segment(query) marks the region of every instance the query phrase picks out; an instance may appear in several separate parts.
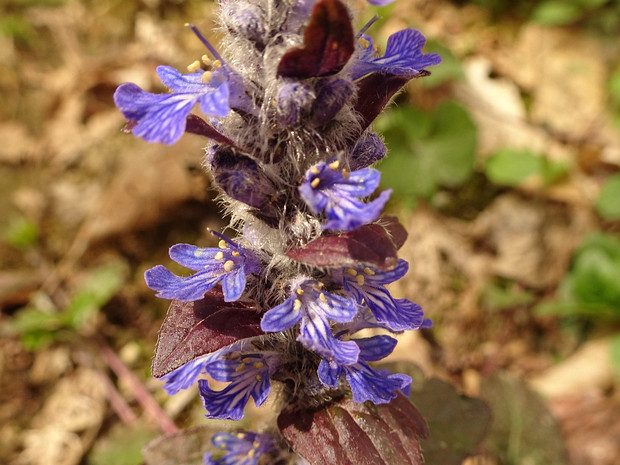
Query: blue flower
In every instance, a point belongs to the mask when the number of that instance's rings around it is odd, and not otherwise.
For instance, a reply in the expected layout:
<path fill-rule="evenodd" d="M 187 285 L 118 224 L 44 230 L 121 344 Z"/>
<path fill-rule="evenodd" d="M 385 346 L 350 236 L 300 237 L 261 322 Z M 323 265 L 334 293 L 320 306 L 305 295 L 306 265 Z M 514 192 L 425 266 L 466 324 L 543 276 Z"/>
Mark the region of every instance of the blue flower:
<path fill-rule="evenodd" d="M 237 433 L 218 433 L 214 434 L 211 440 L 213 445 L 226 451 L 226 454 L 214 461 L 210 452 L 203 456 L 204 465 L 257 465 L 259 460 L 262 455 L 275 449 L 275 442 L 273 436 L 266 434 L 260 434 L 249 432 L 241 432 Z"/>
<path fill-rule="evenodd" d="M 367 0 L 368 2 L 369 3 L 375 6 L 384 6 L 389 4 L 393 2 L 395 0 Z"/>
<path fill-rule="evenodd" d="M 367 305 L 374 315 L 378 323 L 384 325 L 392 331 L 399 331 L 417 329 L 421 327 L 424 321 L 424 315 L 420 306 L 406 299 L 394 299 L 384 285 L 394 282 L 404 276 L 408 269 L 408 263 L 401 258 L 393 270 L 387 271 L 366 267 L 349 268 L 343 271 L 341 281 L 345 289 L 358 303 Z"/>
<path fill-rule="evenodd" d="M 350 172 L 340 168 L 340 162 L 336 159 L 332 159 L 327 162 L 322 162 L 311 167 L 306 174 L 305 179 L 299 189 L 302 198 L 315 215 L 325 211 L 328 221 L 323 225 L 324 229 L 349 231 L 375 220 L 379 215 L 390 195 L 391 190 L 384 191 L 373 201 L 367 203 L 361 202 L 359 198 L 368 196 L 376 189 L 379 183 L 380 175 L 379 171 L 368 168 Z"/>
<path fill-rule="evenodd" d="M 332 334 L 329 320 L 344 323 L 352 320 L 357 312 L 358 306 L 350 299 L 323 291 L 321 284 L 311 280 L 304 280 L 300 284 L 292 286 L 292 294 L 284 303 L 266 312 L 261 321 L 261 327 L 263 331 L 272 332 L 283 331 L 300 322 L 300 333 L 297 340 L 313 351 L 317 352 L 329 359 L 334 359 L 341 363 L 353 363 L 357 361 L 359 349 L 355 343 L 338 341 Z"/>
<path fill-rule="evenodd" d="M 392 352 L 397 343 L 396 339 L 383 335 L 380 335 L 368 338 L 363 338 L 354 340 L 360 349 L 358 362 L 353 364 L 341 364 L 333 360 L 324 360 L 320 363 L 318 371 L 319 379 L 327 386 L 334 388 L 338 386 L 342 374 L 344 374 L 351 388 L 354 401 L 360 403 L 369 400 L 376 404 L 388 403 L 397 395 L 395 391 L 406 389 L 411 384 L 412 380 L 409 376 L 402 374 L 391 374 L 386 370 L 376 370 L 370 367 L 367 362 L 381 360 Z"/>
<path fill-rule="evenodd" d="M 180 277 L 175 275 L 161 264 L 145 272 L 145 279 L 147 286 L 154 290 L 158 291 L 157 297 L 168 299 L 175 299 L 188 302 L 202 299 L 205 293 L 221 282 L 225 301 L 230 302 L 239 299 L 245 288 L 246 282 L 246 275 L 258 272 L 261 268 L 260 262 L 251 252 L 222 237 L 219 248 L 201 248 L 187 244 L 177 244 L 170 248 L 169 255 L 177 263 L 198 272 L 189 277 Z"/>
<path fill-rule="evenodd" d="M 174 92 L 167 94 L 155 94 L 144 91 L 132 83 L 127 83 L 118 87 L 114 95 L 115 104 L 129 121 L 137 123 L 132 129 L 133 133 L 149 142 L 159 142 L 167 144 L 173 144 L 183 135 L 186 125 L 186 119 L 195 104 L 199 103 L 202 112 L 206 115 L 217 117 L 222 117 L 228 114 L 230 93 L 228 73 L 224 67 L 206 73 L 201 70 L 187 74 L 183 74 L 173 68 L 166 66 L 158 66 L 157 73 L 163 83 Z"/>
<path fill-rule="evenodd" d="M 214 352 L 200 356 L 163 376 L 160 379 L 166 382 L 163 389 L 170 395 L 174 395 L 179 391 L 191 387 L 196 381 L 199 375 L 207 372 L 207 367 L 218 360 L 224 355 L 230 352 L 242 350 L 248 346 L 247 340 L 240 340 L 228 346 L 226 346 Z"/>
<path fill-rule="evenodd" d="M 379 72 L 395 75 L 416 75 L 429 66 L 436 65 L 441 62 L 441 57 L 437 54 L 423 54 L 422 49 L 427 41 L 419 31 L 409 28 L 393 33 L 388 39 L 384 57 L 377 57 L 373 45 L 372 39 L 365 35 L 361 35 L 368 43 L 367 48 L 362 52 L 357 61 L 352 67 L 352 79 L 358 79 L 370 73 Z"/>
<path fill-rule="evenodd" d="M 277 367 L 278 359 L 277 355 L 270 355 L 253 353 L 242 355 L 240 360 L 228 360 L 220 359 L 206 366 L 207 372 L 214 380 L 231 383 L 221 391 L 215 391 L 210 388 L 207 380 L 198 380 L 200 395 L 204 406 L 208 413 L 206 417 L 211 418 L 239 420 L 243 417 L 243 410 L 251 395 L 257 407 L 262 405 L 268 396 L 271 387 L 269 377 Z"/>

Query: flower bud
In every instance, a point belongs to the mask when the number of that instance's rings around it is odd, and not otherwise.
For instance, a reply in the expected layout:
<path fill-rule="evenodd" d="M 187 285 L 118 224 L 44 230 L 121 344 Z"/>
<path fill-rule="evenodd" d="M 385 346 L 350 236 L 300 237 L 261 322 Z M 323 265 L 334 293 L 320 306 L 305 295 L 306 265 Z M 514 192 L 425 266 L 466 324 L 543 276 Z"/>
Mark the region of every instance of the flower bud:
<path fill-rule="evenodd" d="M 335 79 L 327 80 L 322 81 L 321 86 L 318 91 L 318 94 L 312 109 L 312 120 L 315 125 L 321 125 L 331 121 L 345 104 L 353 93 L 353 86 L 349 81 L 342 79 Z"/>
<path fill-rule="evenodd" d="M 366 132 L 360 138 L 354 148 L 351 155 L 350 168 L 353 171 L 368 167 L 369 166 L 385 157 L 386 153 L 386 148 L 380 137 L 376 133 Z"/>
<path fill-rule="evenodd" d="M 305 83 L 293 81 L 287 82 L 280 87 L 277 97 L 277 112 L 278 123 L 284 126 L 291 126 L 300 122 L 304 114 L 308 113 L 315 99 L 315 93 L 311 86 Z"/>
<path fill-rule="evenodd" d="M 266 24 L 264 12 L 260 7 L 249 2 L 243 1 L 227 1 L 222 3 L 222 18 L 225 25 L 233 32 L 249 40 L 264 46 L 264 40 L 266 33 Z"/>

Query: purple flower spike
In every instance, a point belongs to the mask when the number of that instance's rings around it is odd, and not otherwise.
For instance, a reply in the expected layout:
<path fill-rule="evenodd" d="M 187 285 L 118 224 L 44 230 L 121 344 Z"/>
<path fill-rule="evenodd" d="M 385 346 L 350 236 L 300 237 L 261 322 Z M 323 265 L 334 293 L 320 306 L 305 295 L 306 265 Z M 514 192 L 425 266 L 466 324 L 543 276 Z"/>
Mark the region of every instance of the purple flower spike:
<path fill-rule="evenodd" d="M 272 332 L 283 331 L 300 322 L 300 335 L 296 339 L 310 349 L 330 359 L 334 359 L 341 363 L 349 364 L 357 361 L 359 349 L 355 343 L 338 341 L 332 334 L 328 320 L 344 323 L 352 320 L 357 312 L 358 306 L 350 299 L 323 291 L 321 285 L 314 281 L 308 280 L 293 287 L 292 295 L 283 303 L 265 313 L 261 322 L 262 331 Z"/>
<path fill-rule="evenodd" d="M 133 133 L 149 142 L 158 142 L 168 144 L 173 144 L 183 135 L 186 125 L 186 119 L 195 104 L 199 103 L 202 112 L 206 115 L 217 117 L 225 116 L 229 111 L 229 92 L 228 77 L 223 68 L 213 71 L 207 83 L 206 74 L 201 71 L 187 74 L 183 74 L 168 66 L 158 66 L 157 72 L 161 80 L 173 93 L 167 94 L 155 94 L 144 91 L 134 84 L 130 83 L 124 84 L 118 87 L 114 95 L 114 102 L 128 120 L 137 123 L 132 129 Z"/>
<path fill-rule="evenodd" d="M 213 459 L 211 453 L 204 454 L 204 465 L 257 465 L 259 460 L 262 455 L 270 452 L 275 449 L 275 442 L 273 436 L 266 434 L 258 434 L 250 432 L 239 432 L 237 433 L 217 433 L 212 437 L 211 441 L 213 445 L 226 451 L 225 455 L 216 460 Z"/>
<path fill-rule="evenodd" d="M 240 420 L 243 416 L 243 410 L 251 395 L 257 407 L 262 405 L 270 393 L 270 376 L 277 367 L 277 356 L 269 356 L 261 354 L 243 354 L 241 360 L 218 360 L 206 366 L 208 374 L 218 381 L 231 383 L 221 391 L 215 391 L 210 388 L 207 380 L 198 380 L 200 395 L 204 406 L 208 413 L 206 417 L 210 418 Z"/>
<path fill-rule="evenodd" d="M 436 65 L 441 62 L 441 57 L 436 54 L 423 54 L 422 49 L 427 41 L 419 31 L 410 28 L 393 33 L 388 39 L 384 57 L 377 57 L 370 37 L 363 35 L 362 37 L 367 40 L 369 44 L 359 57 L 359 61 L 352 66 L 352 79 L 358 79 L 370 73 L 379 72 L 395 75 L 416 75 L 429 66 Z"/>
<path fill-rule="evenodd" d="M 412 380 L 409 376 L 402 374 L 391 374 L 386 370 L 374 370 L 365 362 L 381 360 L 392 352 L 397 342 L 394 338 L 383 335 L 368 338 L 356 339 L 355 341 L 360 350 L 358 362 L 350 365 L 339 364 L 335 361 L 324 360 L 320 363 L 318 371 L 319 378 L 326 386 L 334 388 L 338 386 L 340 378 L 344 374 L 351 388 L 354 401 L 360 403 L 369 400 L 376 404 L 389 403 L 396 395 L 396 391 L 406 389 L 411 384 Z"/>
<path fill-rule="evenodd" d="M 370 168 L 354 171 L 350 173 L 340 167 L 339 160 L 334 159 L 312 166 L 307 173 L 304 181 L 299 189 L 302 198 L 315 215 L 325 210 L 328 222 L 323 225 L 323 229 L 349 231 L 375 220 L 379 215 L 390 195 L 391 190 L 383 191 L 374 201 L 367 203 L 361 202 L 358 198 L 365 197 L 371 194 L 379 184 L 380 173 L 376 170 Z"/>
<path fill-rule="evenodd" d="M 424 315 L 420 306 L 406 299 L 394 299 L 385 287 L 385 285 L 393 282 L 405 275 L 408 269 L 408 263 L 400 258 L 396 267 L 388 272 L 368 267 L 350 268 L 342 271 L 342 282 L 345 290 L 360 304 L 364 302 L 373 313 L 378 323 L 384 325 L 393 331 L 398 331 L 418 329 L 424 324 Z"/>
<path fill-rule="evenodd" d="M 231 242 L 226 242 L 223 238 L 220 242 L 220 248 L 201 248 L 187 244 L 178 244 L 170 248 L 170 257 L 178 263 L 197 272 L 193 276 L 184 278 L 175 275 L 163 266 L 159 265 L 145 272 L 145 279 L 147 286 L 158 292 L 157 297 L 168 299 L 175 299 L 188 302 L 201 299 L 205 293 L 221 282 L 225 301 L 230 302 L 239 299 L 245 288 L 246 282 L 246 275 L 258 272 L 261 268 L 259 261 L 248 251 Z"/>

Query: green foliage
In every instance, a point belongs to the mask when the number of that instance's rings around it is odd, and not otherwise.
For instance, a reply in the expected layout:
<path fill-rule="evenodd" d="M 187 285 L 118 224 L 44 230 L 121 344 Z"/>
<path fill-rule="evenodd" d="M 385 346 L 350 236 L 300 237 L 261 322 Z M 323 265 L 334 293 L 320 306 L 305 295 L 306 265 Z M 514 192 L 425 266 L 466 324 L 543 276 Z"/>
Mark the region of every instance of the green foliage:
<path fill-rule="evenodd" d="M 155 436 L 154 432 L 150 430 L 140 423 L 131 426 L 119 425 L 115 425 L 105 437 L 97 441 L 89 455 L 89 462 L 93 465 L 107 465 L 111 464 L 120 465 L 137 465 L 143 463 L 142 450 L 145 444 Z"/>
<path fill-rule="evenodd" d="M 393 196 L 413 203 L 419 198 L 430 199 L 441 186 L 448 187 L 458 187 L 467 181 L 473 172 L 477 141 L 476 126 L 464 108 L 453 102 L 447 102 L 428 113 L 409 106 L 397 107 L 383 114 L 377 121 L 377 129 L 384 134 L 389 155 L 379 165 L 382 175 L 382 184 L 393 188 L 394 192 Z"/>
<path fill-rule="evenodd" d="M 560 285 L 557 301 L 540 304 L 536 309 L 540 314 L 575 315 L 591 319 L 620 319 L 620 240 L 614 236 L 598 233 L 587 238 L 575 255 L 571 270 Z"/>
<path fill-rule="evenodd" d="M 597 200 L 595 207 L 597 212 L 603 217 L 610 220 L 620 220 L 620 173 L 617 174 L 610 176 L 606 181 Z"/>
<path fill-rule="evenodd" d="M 545 0 L 537 5 L 532 14 L 531 20 L 548 25 L 562 25 L 571 24 L 583 18 L 588 13 L 595 10 L 600 9 L 608 3 L 607 0 Z"/>
<path fill-rule="evenodd" d="M 507 310 L 518 306 L 531 304 L 535 299 L 535 296 L 530 292 L 520 287 L 514 282 L 500 283 L 490 282 L 483 288 L 481 299 L 484 306 L 490 310 L 495 311 Z"/>
<path fill-rule="evenodd" d="M 485 173 L 490 180 L 498 185 L 517 186 L 529 178 L 536 176 L 541 179 L 544 185 L 548 185 L 556 181 L 566 175 L 567 170 L 565 165 L 559 162 L 550 160 L 547 156 L 535 154 L 526 149 L 520 149 L 506 148 L 498 151 L 488 158 L 485 163 L 484 168 Z"/>
<path fill-rule="evenodd" d="M 115 261 L 97 268 L 88 274 L 63 311 L 47 308 L 43 309 L 43 305 L 26 307 L 17 312 L 10 324 L 10 330 L 20 335 L 22 343 L 27 350 L 35 351 L 44 347 L 61 337 L 66 330 L 77 332 L 83 331 L 88 325 L 92 324 L 97 313 L 118 291 L 123 286 L 125 271 L 125 265 L 121 262 Z"/>
<path fill-rule="evenodd" d="M 12 220 L 9 224 L 8 228 L 4 231 L 3 238 L 11 246 L 21 249 L 31 249 L 37 242 L 39 235 L 39 229 L 37 224 L 24 217 L 19 217 Z"/>
<path fill-rule="evenodd" d="M 481 396 L 491 407 L 493 414 L 493 422 L 486 443 L 487 448 L 503 464 L 556 465 L 563 465 L 567 463 L 566 453 L 561 432 L 558 424 L 542 399 L 535 393 L 528 388 L 524 381 L 507 374 L 497 374 L 483 380 L 481 388 Z"/>
<path fill-rule="evenodd" d="M 431 75 L 419 80 L 421 86 L 428 88 L 435 88 L 444 83 L 449 81 L 462 79 L 464 74 L 460 62 L 452 53 L 450 49 L 434 41 L 428 41 L 424 49 L 424 53 L 435 53 L 440 55 L 442 59 L 441 65 L 432 68 Z"/>

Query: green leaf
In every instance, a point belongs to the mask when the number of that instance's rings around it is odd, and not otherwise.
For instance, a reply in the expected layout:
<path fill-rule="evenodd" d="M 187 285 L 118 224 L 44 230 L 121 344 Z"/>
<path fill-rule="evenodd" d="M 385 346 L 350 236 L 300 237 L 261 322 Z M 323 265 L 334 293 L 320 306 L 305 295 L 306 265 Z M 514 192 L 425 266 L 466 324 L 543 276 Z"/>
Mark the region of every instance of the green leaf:
<path fill-rule="evenodd" d="M 20 217 L 12 220 L 9 225 L 3 236 L 7 243 L 14 247 L 22 249 L 30 249 L 35 245 L 39 235 L 39 229 L 37 224 L 24 217 Z"/>
<path fill-rule="evenodd" d="M 612 101 L 616 106 L 620 106 L 620 64 L 616 66 L 616 67 L 609 79 L 607 83 L 607 89 L 610 97 Z"/>
<path fill-rule="evenodd" d="M 532 14 L 531 18 L 533 21 L 548 25 L 564 25 L 573 23 L 581 16 L 582 12 L 581 7 L 566 0 L 548 0 L 539 4 Z"/>
<path fill-rule="evenodd" d="M 498 458 L 500 463 L 539 465 L 565 465 L 567 461 L 567 455 L 559 425 L 548 409 L 544 401 L 535 393 L 529 389 L 523 381 L 507 374 L 497 374 L 483 381 L 481 387 L 481 396 L 491 407 L 493 414 L 493 421 L 486 442 L 487 449 Z"/>
<path fill-rule="evenodd" d="M 434 41 L 428 41 L 424 49 L 424 53 L 435 53 L 441 55 L 442 61 L 440 65 L 430 68 L 431 75 L 419 80 L 422 87 L 430 89 L 435 88 L 448 81 L 462 79 L 464 75 L 460 62 L 452 53 L 450 49 Z"/>
<path fill-rule="evenodd" d="M 382 173 L 382 184 L 393 189 L 395 197 L 406 198 L 430 198 L 436 191 L 439 186 L 454 187 L 461 185 L 470 177 L 473 171 L 477 141 L 476 126 L 463 108 L 454 102 L 448 102 L 441 105 L 434 111 L 429 113 L 407 106 L 392 109 L 378 119 L 377 129 L 384 134 L 389 155 L 378 166 Z"/>
<path fill-rule="evenodd" d="M 611 353 L 611 360 L 612 366 L 617 376 L 620 376 L 620 334 L 617 334 L 612 338 L 610 347 Z"/>
<path fill-rule="evenodd" d="M 616 173 L 607 179 L 601 191 L 595 206 L 597 212 L 603 217 L 610 220 L 616 220 L 620 219 L 620 173 Z"/>
<path fill-rule="evenodd" d="M 117 424 L 113 426 L 108 434 L 102 438 L 97 440 L 88 458 L 88 463 L 95 465 L 137 465 L 143 463 L 142 454 L 142 449 L 147 442 L 155 436 L 154 432 L 138 422 L 130 426 Z"/>
<path fill-rule="evenodd" d="M 536 174 L 540 171 L 540 157 L 532 153 L 528 150 L 506 148 L 500 150 L 489 157 L 485 162 L 484 169 L 486 176 L 493 182 L 500 185 L 515 186 L 520 184 L 528 178 Z"/>
<path fill-rule="evenodd" d="M 487 404 L 480 399 L 460 395 L 452 385 L 436 378 L 425 380 L 424 374 L 418 366 L 409 362 L 389 362 L 378 365 L 394 373 L 403 373 L 412 377 L 412 390 L 410 399 L 420 412 L 427 422 L 430 432 L 430 437 L 420 440 L 426 464 L 460 465 L 465 458 L 478 453 L 478 446 L 486 436 L 491 422 L 491 412 Z"/>
<path fill-rule="evenodd" d="M 199 426 L 181 430 L 177 432 L 163 435 L 151 440 L 142 450 L 143 457 L 146 465 L 203 465 L 203 455 L 211 450 L 211 437 L 218 431 L 210 426 Z"/>
<path fill-rule="evenodd" d="M 119 291 L 123 284 L 126 273 L 126 268 L 125 264 L 119 261 L 114 261 L 98 268 L 91 272 L 84 280 L 80 288 L 75 294 L 63 314 L 63 320 L 66 325 L 74 329 L 79 329 L 89 322 L 96 312 L 104 305 Z"/>
<path fill-rule="evenodd" d="M 535 299 L 531 292 L 521 288 L 517 284 L 513 283 L 503 286 L 498 283 L 488 283 L 483 290 L 482 295 L 482 301 L 485 307 L 495 311 L 499 311 L 516 307 L 517 306 L 531 304 Z"/>

